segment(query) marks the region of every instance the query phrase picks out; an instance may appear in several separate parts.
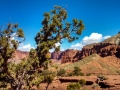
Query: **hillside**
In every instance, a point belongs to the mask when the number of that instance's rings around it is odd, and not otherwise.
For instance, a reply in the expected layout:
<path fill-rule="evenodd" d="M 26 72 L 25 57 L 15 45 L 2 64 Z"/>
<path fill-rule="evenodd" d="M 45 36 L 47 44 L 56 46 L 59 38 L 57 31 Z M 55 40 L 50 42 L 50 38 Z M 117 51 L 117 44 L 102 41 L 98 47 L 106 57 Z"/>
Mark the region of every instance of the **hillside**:
<path fill-rule="evenodd" d="M 81 60 L 71 64 L 68 64 L 60 66 L 62 68 L 66 70 L 73 70 L 75 66 L 77 66 L 81 68 L 83 73 L 87 73 L 86 74 L 88 73 L 95 74 L 117 74 L 117 70 L 118 72 L 120 69 L 120 59 L 113 56 L 109 56 L 105 57 L 104 58 L 99 56 L 100 55 L 94 54 L 92 55 L 91 55 Z"/>

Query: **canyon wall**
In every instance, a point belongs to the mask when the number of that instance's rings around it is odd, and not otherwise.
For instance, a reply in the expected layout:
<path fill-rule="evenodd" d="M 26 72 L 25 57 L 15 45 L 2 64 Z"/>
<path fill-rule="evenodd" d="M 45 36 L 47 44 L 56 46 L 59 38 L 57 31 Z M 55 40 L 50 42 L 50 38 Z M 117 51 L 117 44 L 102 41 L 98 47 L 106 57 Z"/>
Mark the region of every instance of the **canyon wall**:
<path fill-rule="evenodd" d="M 81 51 L 75 50 L 77 51 L 73 50 L 69 50 L 64 52 L 61 57 L 61 63 L 72 62 L 76 62 L 74 61 L 80 60 L 88 56 L 96 53 L 97 54 L 101 56 L 101 57 L 112 56 L 117 56 L 115 57 L 120 58 L 120 45 L 113 44 L 109 43 L 97 43 L 99 44 L 94 44 L 93 46 L 89 48 L 88 45 L 86 48 L 86 46 L 82 48 L 82 50 Z"/>

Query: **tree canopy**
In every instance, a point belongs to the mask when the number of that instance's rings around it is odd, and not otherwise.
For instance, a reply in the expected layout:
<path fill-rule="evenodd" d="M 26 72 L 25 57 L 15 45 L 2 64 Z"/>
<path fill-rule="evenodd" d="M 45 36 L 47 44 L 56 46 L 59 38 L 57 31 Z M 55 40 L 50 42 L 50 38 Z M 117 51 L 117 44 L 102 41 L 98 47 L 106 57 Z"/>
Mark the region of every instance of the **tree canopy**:
<path fill-rule="evenodd" d="M 41 24 L 42 24 L 43 27 L 40 30 L 37 34 L 35 38 L 35 39 L 37 46 L 36 51 L 37 49 L 37 55 L 39 59 L 40 63 L 41 66 L 46 60 L 47 62 L 48 58 L 47 59 L 46 55 L 49 51 L 51 49 L 55 48 L 55 51 L 59 51 L 60 50 L 60 46 L 56 46 L 55 44 L 59 42 L 60 43 L 62 43 L 62 40 L 65 39 L 69 41 L 70 42 L 71 42 L 79 38 L 79 34 L 80 36 L 81 34 L 84 29 L 84 25 L 82 21 L 82 20 L 73 19 L 71 23 L 66 20 L 68 16 L 68 14 L 66 10 L 60 6 L 54 6 L 54 9 L 49 12 L 46 12 L 43 14 L 44 18 Z"/>

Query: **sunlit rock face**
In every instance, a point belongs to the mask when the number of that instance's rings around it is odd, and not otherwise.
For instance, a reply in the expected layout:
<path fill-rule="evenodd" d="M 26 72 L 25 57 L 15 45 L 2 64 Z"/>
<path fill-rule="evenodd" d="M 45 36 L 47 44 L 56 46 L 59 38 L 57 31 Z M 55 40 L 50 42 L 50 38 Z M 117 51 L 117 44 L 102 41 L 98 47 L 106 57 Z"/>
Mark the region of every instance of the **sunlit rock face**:
<path fill-rule="evenodd" d="M 100 43 L 95 43 L 88 45 L 84 46 L 81 51 L 77 50 L 79 51 L 71 50 L 73 49 L 64 51 L 62 55 L 61 56 L 61 63 L 74 62 L 78 60 L 80 60 L 88 56 L 93 54 L 97 54 L 101 56 L 101 57 L 112 56 L 117 56 L 115 57 L 120 58 L 120 33 L 118 33 L 118 34 L 114 36 L 107 39 Z"/>
<path fill-rule="evenodd" d="M 61 59 L 61 63 L 73 62 L 77 61 L 79 57 L 78 57 L 77 53 L 79 53 L 79 50 L 67 49 L 69 50 L 64 51 L 62 54 Z"/>
<path fill-rule="evenodd" d="M 28 59 L 27 58 L 29 54 L 29 52 L 22 51 L 18 50 L 17 49 L 13 55 L 13 58 L 9 60 L 9 61 L 13 62 L 18 63 L 24 58 L 24 59 Z"/>
<path fill-rule="evenodd" d="M 62 51 L 57 51 L 59 52 L 52 52 L 51 55 L 51 59 L 61 60 L 59 59 L 61 59 Z"/>

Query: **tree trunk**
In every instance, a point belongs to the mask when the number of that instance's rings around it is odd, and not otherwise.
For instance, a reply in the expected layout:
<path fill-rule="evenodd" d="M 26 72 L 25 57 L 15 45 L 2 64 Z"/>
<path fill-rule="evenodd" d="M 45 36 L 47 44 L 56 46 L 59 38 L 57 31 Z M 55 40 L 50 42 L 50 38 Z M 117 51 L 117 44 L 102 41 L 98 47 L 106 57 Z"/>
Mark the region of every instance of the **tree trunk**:
<path fill-rule="evenodd" d="M 50 83 L 47 83 L 46 90 L 48 90 L 49 84 Z"/>

